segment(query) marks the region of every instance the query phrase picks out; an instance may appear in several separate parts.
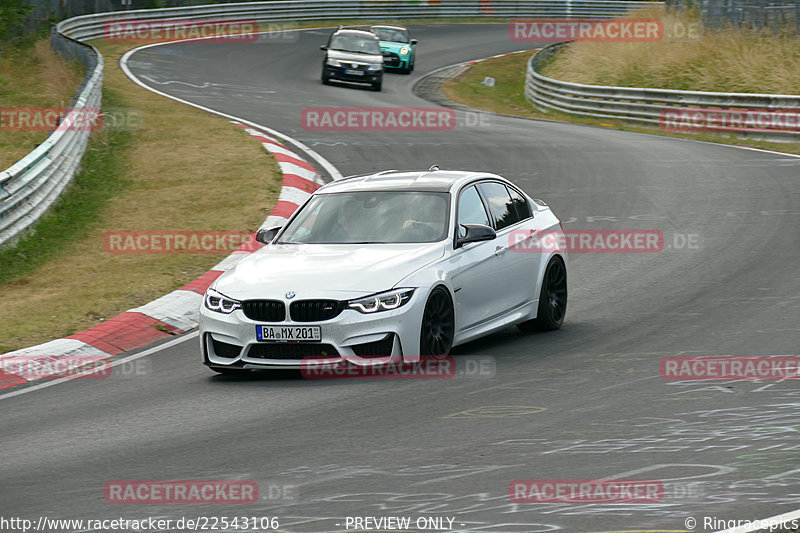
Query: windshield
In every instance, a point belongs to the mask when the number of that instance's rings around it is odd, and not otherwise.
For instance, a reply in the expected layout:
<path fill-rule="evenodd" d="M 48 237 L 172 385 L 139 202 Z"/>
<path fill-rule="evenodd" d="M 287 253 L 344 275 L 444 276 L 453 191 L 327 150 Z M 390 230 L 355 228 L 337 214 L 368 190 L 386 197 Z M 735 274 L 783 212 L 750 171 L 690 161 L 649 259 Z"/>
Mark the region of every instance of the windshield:
<path fill-rule="evenodd" d="M 449 207 L 449 193 L 440 193 L 401 191 L 369 191 L 317 195 L 306 204 L 282 234 L 279 243 L 298 243 L 319 244 L 342 243 L 390 243 L 435 242 L 446 238 Z"/>
<path fill-rule="evenodd" d="M 329 49 L 349 52 L 354 53 L 359 53 L 375 55 L 380 55 L 381 53 L 378 41 L 368 36 L 363 37 L 351 34 L 338 35 L 333 37 L 329 46 Z"/>
<path fill-rule="evenodd" d="M 387 41 L 405 43 L 409 43 L 409 33 L 405 30 L 373 27 L 371 28 L 372 32 L 376 34 L 380 40 Z"/>

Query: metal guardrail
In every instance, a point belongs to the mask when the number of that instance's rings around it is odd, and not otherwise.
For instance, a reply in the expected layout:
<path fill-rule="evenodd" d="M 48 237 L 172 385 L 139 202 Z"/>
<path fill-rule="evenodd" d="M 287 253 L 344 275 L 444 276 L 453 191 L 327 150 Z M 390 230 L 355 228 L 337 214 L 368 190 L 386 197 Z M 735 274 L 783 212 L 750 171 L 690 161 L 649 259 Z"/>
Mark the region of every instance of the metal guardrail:
<path fill-rule="evenodd" d="M 668 8 L 680 10 L 698 10 L 703 19 L 703 23 L 706 28 L 720 29 L 725 27 L 742 28 L 747 28 L 758 31 L 770 29 L 774 35 L 784 32 L 800 33 L 800 3 L 796 0 L 665 0 Z"/>
<path fill-rule="evenodd" d="M 83 62 L 86 68 L 86 74 L 69 111 L 56 130 L 41 144 L 30 153 L 8 169 L 0 172 L 0 245 L 11 242 L 22 232 L 34 223 L 58 198 L 75 174 L 87 144 L 90 133 L 86 127 L 76 127 L 78 122 L 85 118 L 89 109 L 101 108 L 103 65 L 103 58 L 95 48 L 64 36 L 55 31 L 51 35 L 51 46 L 65 57 Z"/>
<path fill-rule="evenodd" d="M 695 132 L 699 131 L 730 132 L 766 140 L 797 141 L 800 137 L 800 95 L 785 95 L 708 92 L 588 85 L 557 80 L 543 75 L 538 71 L 568 42 L 550 45 L 533 55 L 528 62 L 525 85 L 525 97 L 539 108 L 585 117 L 619 119 L 631 122 L 659 126 L 670 131 Z M 789 120 L 794 129 L 788 129 Z M 700 128 L 695 118 L 701 122 Z"/>
<path fill-rule="evenodd" d="M 632 8 L 650 5 L 661 5 L 662 2 L 639 0 L 497 0 L 486 2 L 479 0 L 442 0 L 435 5 L 415 5 L 407 0 L 369 0 L 363 1 L 343 0 L 274 0 L 276 1 L 169 8 L 153 10 L 136 10 L 80 16 L 67 20 L 64 29 L 66 33 L 76 39 L 91 39 L 103 36 L 104 24 L 111 21 L 177 19 L 245 20 L 262 23 L 337 20 L 359 20 L 364 19 L 381 20 L 396 18 L 417 19 L 543 17 L 561 18 L 582 17 L 609 18 L 625 14 Z"/>
<path fill-rule="evenodd" d="M 639 0 L 494 0 L 490 2 L 479 0 L 442 0 L 434 5 L 422 5 L 406 0 L 277 0 L 271 1 L 109 12 L 74 17 L 59 23 L 52 37 L 53 47 L 63 53 L 69 53 L 84 60 L 87 66 L 86 77 L 76 97 L 75 108 L 100 108 L 103 68 L 103 58 L 95 48 L 78 42 L 103 37 L 110 21 L 147 21 L 191 19 L 220 21 L 243 20 L 260 23 L 279 23 L 321 20 L 453 19 L 470 18 L 576 18 L 580 17 L 609 18 L 623 15 L 632 8 L 662 3 Z M 16 164 L 0 173 L 0 246 L 11 241 L 32 224 L 51 206 L 74 176 L 88 141 L 89 132 L 63 128 L 52 133 L 47 140 Z"/>

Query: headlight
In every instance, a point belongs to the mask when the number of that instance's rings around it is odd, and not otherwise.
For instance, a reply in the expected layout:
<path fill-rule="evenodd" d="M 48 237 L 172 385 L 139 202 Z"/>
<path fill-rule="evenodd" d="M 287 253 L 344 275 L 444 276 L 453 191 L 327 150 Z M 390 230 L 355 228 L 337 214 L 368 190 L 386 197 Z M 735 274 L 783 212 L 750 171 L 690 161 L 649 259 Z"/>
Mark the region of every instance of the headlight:
<path fill-rule="evenodd" d="M 331 58 L 327 58 L 326 63 L 327 65 L 331 66 L 340 67 L 341 65 L 339 61 L 335 59 Z"/>
<path fill-rule="evenodd" d="M 236 310 L 241 308 L 241 302 L 231 299 L 212 289 L 208 289 L 205 295 L 204 302 L 205 307 L 210 310 L 226 314 L 229 314 Z"/>
<path fill-rule="evenodd" d="M 409 52 L 409 48 L 406 46 L 405 46 L 400 49 L 400 55 L 407 55 Z"/>
<path fill-rule="evenodd" d="M 368 68 L 369 71 L 374 71 L 381 70 L 382 68 L 382 64 L 370 64 Z"/>
<path fill-rule="evenodd" d="M 347 306 L 350 308 L 366 314 L 382 311 L 396 309 L 408 302 L 414 292 L 414 288 L 401 288 L 377 294 L 363 298 L 349 301 Z"/>

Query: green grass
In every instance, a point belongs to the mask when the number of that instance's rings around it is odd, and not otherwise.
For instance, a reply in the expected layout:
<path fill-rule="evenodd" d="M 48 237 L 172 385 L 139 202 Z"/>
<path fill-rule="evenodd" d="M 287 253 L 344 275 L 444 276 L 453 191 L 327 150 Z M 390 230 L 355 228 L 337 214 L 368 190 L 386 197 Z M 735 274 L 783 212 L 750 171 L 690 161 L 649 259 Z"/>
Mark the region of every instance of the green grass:
<path fill-rule="evenodd" d="M 637 12 L 644 17 L 661 19 L 665 28 L 694 26 L 698 29 L 694 38 L 678 37 L 667 32 L 664 39 L 653 42 L 576 42 L 563 49 L 541 70 L 544 75 L 561 80 L 586 84 L 702 91 L 774 94 L 800 94 L 800 39 L 792 32 L 784 32 L 774 35 L 769 31 L 737 30 L 730 28 L 722 30 L 704 30 L 700 21 L 691 15 L 666 11 L 662 6 Z"/>
<path fill-rule="evenodd" d="M 533 53 L 522 53 L 487 60 L 477 63 L 458 76 L 444 83 L 442 87 L 443 94 L 452 100 L 474 108 L 502 114 L 552 120 L 603 127 L 613 129 L 675 137 L 797 154 L 800 154 L 800 143 L 780 143 L 738 138 L 730 135 L 705 133 L 701 134 L 685 134 L 666 132 L 654 127 L 633 125 L 620 120 L 584 118 L 556 112 L 543 112 L 532 106 L 524 96 L 524 83 L 527 63 Z M 487 76 L 495 78 L 496 82 L 494 87 L 488 87 L 480 84 Z"/>
<path fill-rule="evenodd" d="M 0 285 L 36 270 L 37 266 L 57 258 L 70 248 L 72 244 L 86 237 L 95 226 L 99 215 L 109 199 L 123 191 L 129 184 L 122 178 L 128 157 L 126 148 L 131 136 L 130 130 L 123 128 L 103 128 L 92 133 L 78 173 L 52 208 L 20 238 L 16 245 L 0 249 Z M 103 89 L 103 105 L 125 112 L 131 109 L 120 96 L 108 89 Z"/>

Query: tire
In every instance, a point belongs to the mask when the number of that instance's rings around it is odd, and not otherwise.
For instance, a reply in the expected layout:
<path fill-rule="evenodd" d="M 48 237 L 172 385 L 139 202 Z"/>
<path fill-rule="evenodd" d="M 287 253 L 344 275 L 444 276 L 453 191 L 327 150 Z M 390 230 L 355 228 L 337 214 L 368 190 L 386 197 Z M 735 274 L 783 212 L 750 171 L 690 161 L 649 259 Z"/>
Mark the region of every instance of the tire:
<path fill-rule="evenodd" d="M 523 322 L 517 325 L 518 329 L 525 331 L 550 331 L 558 329 L 562 326 L 566 313 L 568 296 L 567 281 L 567 272 L 563 260 L 559 257 L 553 257 L 548 264 L 543 278 L 538 307 L 537 318 Z"/>
<path fill-rule="evenodd" d="M 372 84 L 372 87 L 371 87 L 373 91 L 381 91 L 382 87 L 382 79 Z"/>
<path fill-rule="evenodd" d="M 449 292 L 443 287 L 439 286 L 432 291 L 425 306 L 420 332 L 420 355 L 439 357 L 447 356 L 451 349 L 455 331 L 453 302 Z"/>
<path fill-rule="evenodd" d="M 323 85 L 330 85 L 330 79 L 329 77 L 325 75 L 324 70 L 321 76 L 321 81 Z"/>

